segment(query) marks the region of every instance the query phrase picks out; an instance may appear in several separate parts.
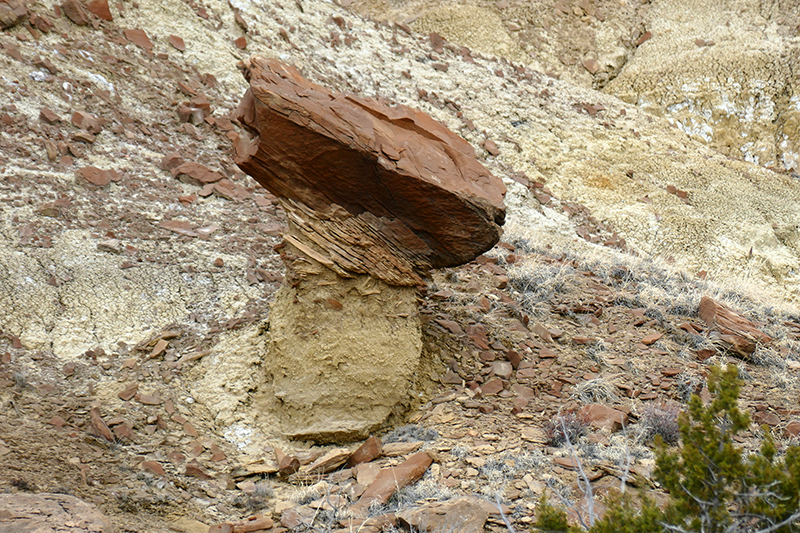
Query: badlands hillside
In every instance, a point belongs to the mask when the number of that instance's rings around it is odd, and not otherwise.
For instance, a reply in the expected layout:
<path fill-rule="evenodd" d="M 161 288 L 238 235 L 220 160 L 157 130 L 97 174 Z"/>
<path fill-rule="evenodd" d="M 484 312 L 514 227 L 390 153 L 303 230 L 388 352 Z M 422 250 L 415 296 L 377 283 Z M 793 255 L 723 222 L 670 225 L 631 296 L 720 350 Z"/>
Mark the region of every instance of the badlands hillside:
<path fill-rule="evenodd" d="M 576 463 L 589 470 L 597 506 L 622 483 L 664 498 L 650 480 L 654 413 L 676 413 L 694 392 L 705 397 L 709 366 L 734 363 L 745 381 L 741 404 L 754 421 L 740 445 L 752 449 L 767 424 L 781 450 L 798 443 L 800 384 L 800 180 L 800 4 L 795 0 L 444 0 L 206 0 L 40 1 L 0 0 L 0 518 L 0 531 L 23 531 L 41 522 L 58 522 L 58 531 L 177 532 L 410 528 L 443 529 L 448 516 L 468 516 L 464 530 L 527 528 L 545 492 L 582 505 Z M 271 380 L 269 312 L 286 273 L 278 251 L 288 220 L 277 199 L 234 165 L 233 141 L 241 127 L 234 113 L 248 87 L 239 65 L 252 55 L 278 59 L 322 87 L 418 108 L 466 139 L 482 163 L 507 187 L 505 231 L 498 246 L 465 266 L 434 271 L 411 300 L 419 364 L 402 390 L 325 389 L 329 409 L 352 413 L 355 397 L 393 397 L 388 414 L 356 456 L 365 434 L 298 441 Z M 315 316 L 321 332 L 337 331 L 345 323 L 338 312 L 360 305 L 344 293 L 324 300 Z M 569 445 L 552 430 L 561 412 L 580 427 Z M 381 476 L 405 477 L 408 487 L 379 490 Z M 387 372 L 365 356 L 363 368 Z"/>

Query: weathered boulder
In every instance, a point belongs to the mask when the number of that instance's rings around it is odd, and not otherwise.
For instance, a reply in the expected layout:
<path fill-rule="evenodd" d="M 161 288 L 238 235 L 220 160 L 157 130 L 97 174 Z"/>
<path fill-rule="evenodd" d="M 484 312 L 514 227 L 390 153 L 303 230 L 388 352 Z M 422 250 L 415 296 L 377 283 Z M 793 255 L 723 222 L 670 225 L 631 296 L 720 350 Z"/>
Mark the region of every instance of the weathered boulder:
<path fill-rule="evenodd" d="M 62 532 L 69 533 L 112 533 L 114 529 L 110 522 L 95 506 L 75 497 L 63 494 L 41 493 L 37 494 L 14 493 L 10 494 L 0 494 L 0 532 L 27 533 L 25 532 L 48 533 Z"/>
<path fill-rule="evenodd" d="M 271 59 L 253 57 L 242 66 L 250 87 L 237 110 L 237 117 L 253 137 L 243 134 L 236 142 L 236 164 L 282 200 L 294 230 L 287 240 L 313 258 L 345 277 L 365 273 L 393 285 L 417 285 L 426 270 L 466 263 L 498 242 L 505 213 L 503 198 L 506 190 L 501 180 L 489 173 L 475 158 L 474 151 L 468 143 L 423 112 L 349 94 L 336 94 L 303 78 L 295 68 Z"/>

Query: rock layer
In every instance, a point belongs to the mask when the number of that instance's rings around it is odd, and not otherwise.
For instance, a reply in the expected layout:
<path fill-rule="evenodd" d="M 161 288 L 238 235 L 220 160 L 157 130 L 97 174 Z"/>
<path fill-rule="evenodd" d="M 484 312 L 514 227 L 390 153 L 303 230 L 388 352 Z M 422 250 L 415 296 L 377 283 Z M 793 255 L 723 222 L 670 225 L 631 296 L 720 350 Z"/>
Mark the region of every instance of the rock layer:
<path fill-rule="evenodd" d="M 236 162 L 242 169 L 282 199 L 297 232 L 289 240 L 308 255 L 345 277 L 366 273 L 394 285 L 414 285 L 421 282 L 420 274 L 430 269 L 466 263 L 498 242 L 505 213 L 503 202 L 506 187 L 475 159 L 474 150 L 468 143 L 423 112 L 349 94 L 334 93 L 303 78 L 296 69 L 272 59 L 253 57 L 243 67 L 250 84 L 236 115 L 254 137 L 243 134 L 236 142 Z"/>
<path fill-rule="evenodd" d="M 386 421 L 389 416 L 402 408 L 419 363 L 422 344 L 415 289 L 410 287 L 392 287 L 365 274 L 346 280 L 287 244 L 281 253 L 288 268 L 286 282 L 277 293 L 270 312 L 268 352 L 264 363 L 271 395 L 277 401 L 273 408 L 280 420 L 281 431 L 288 437 L 330 442 L 363 438 Z"/>

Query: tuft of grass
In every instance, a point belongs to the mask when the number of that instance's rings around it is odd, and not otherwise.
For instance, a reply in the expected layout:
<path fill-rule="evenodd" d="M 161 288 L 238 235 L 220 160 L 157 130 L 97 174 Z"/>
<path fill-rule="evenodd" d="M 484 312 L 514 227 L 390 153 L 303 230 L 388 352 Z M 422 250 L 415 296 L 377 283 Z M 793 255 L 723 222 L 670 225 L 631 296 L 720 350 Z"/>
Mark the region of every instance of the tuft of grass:
<path fill-rule="evenodd" d="M 656 404 L 651 404 L 647 406 L 643 414 L 642 423 L 645 429 L 645 437 L 649 440 L 654 439 L 657 435 L 661 437 L 665 443 L 673 444 L 677 443 L 680 437 L 678 418 L 681 411 L 680 407 L 677 403 L 671 402 L 664 402 Z"/>
<path fill-rule="evenodd" d="M 438 432 L 432 429 L 427 429 L 419 425 L 413 424 L 400 427 L 393 430 L 382 438 L 382 443 L 405 442 L 413 442 L 424 441 L 428 442 L 437 440 L 439 436 Z"/>
<path fill-rule="evenodd" d="M 620 400 L 616 392 L 616 386 L 608 383 L 602 378 L 596 378 L 594 379 L 582 382 L 575 386 L 570 398 L 578 399 L 585 404 L 596 403 L 615 403 Z"/>
<path fill-rule="evenodd" d="M 548 445 L 556 447 L 564 444 L 568 437 L 571 442 L 576 443 L 579 437 L 587 435 L 590 427 L 590 420 L 585 415 L 581 415 L 578 411 L 572 410 L 555 416 L 545 427 L 545 433 Z"/>

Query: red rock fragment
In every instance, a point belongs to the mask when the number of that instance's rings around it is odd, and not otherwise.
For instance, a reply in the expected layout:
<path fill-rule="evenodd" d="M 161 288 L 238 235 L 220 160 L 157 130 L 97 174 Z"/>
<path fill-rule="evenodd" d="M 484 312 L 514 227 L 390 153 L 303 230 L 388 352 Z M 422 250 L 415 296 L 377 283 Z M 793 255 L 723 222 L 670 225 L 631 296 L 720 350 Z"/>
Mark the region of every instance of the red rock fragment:
<path fill-rule="evenodd" d="M 733 351 L 746 358 L 751 356 L 755 350 L 758 343 L 768 343 L 772 341 L 770 337 L 761 331 L 749 320 L 727 307 L 706 296 L 701 299 L 699 311 L 700 316 L 706 323 L 710 331 L 710 337 L 718 339 L 730 347 Z"/>
<path fill-rule="evenodd" d="M 186 434 L 193 437 L 197 437 L 198 436 L 198 432 L 197 431 L 191 423 L 187 422 L 186 421 L 183 425 L 183 429 Z"/>
<path fill-rule="evenodd" d="M 664 334 L 660 333 L 655 332 L 644 337 L 640 342 L 646 346 L 649 346 L 653 344 L 660 339 L 663 335 Z"/>
<path fill-rule="evenodd" d="M 126 39 L 136 45 L 146 50 L 150 51 L 154 46 L 147 35 L 143 30 L 139 29 L 125 29 L 123 33 Z"/>
<path fill-rule="evenodd" d="M 378 437 L 370 436 L 356 451 L 352 453 L 345 464 L 345 468 L 350 468 L 362 463 L 367 463 L 381 456 L 382 450 L 382 442 Z"/>
<path fill-rule="evenodd" d="M 503 384 L 501 379 L 494 379 L 481 386 L 481 390 L 483 395 L 495 395 L 503 390 Z"/>
<path fill-rule="evenodd" d="M 197 186 L 203 186 L 220 181 L 225 177 L 221 174 L 213 171 L 201 164 L 192 162 L 188 162 L 181 165 L 172 171 L 174 176 L 178 178 L 182 182 Z"/>
<path fill-rule="evenodd" d="M 606 429 L 611 431 L 615 431 L 621 429 L 623 425 L 627 423 L 628 419 L 627 415 L 621 411 L 599 404 L 590 404 L 585 406 L 579 411 L 579 415 L 590 421 L 592 426 L 599 429 Z"/>
<path fill-rule="evenodd" d="M 25 4 L 22 0 L 0 0 L 0 29 L 8 29 L 22 22 L 29 13 Z"/>
<path fill-rule="evenodd" d="M 48 108 L 44 107 L 40 111 L 39 119 L 51 125 L 56 123 L 60 121 L 61 119 L 57 114 Z"/>
<path fill-rule="evenodd" d="M 191 223 L 185 221 L 171 220 L 163 220 L 159 223 L 159 227 L 184 235 L 192 237 L 195 237 L 199 235 L 193 230 Z"/>
<path fill-rule="evenodd" d="M 109 428 L 103 420 L 100 414 L 100 411 L 98 407 L 93 407 L 90 411 L 90 418 L 92 427 L 97 434 L 102 437 L 111 442 L 114 442 L 114 437 Z"/>
<path fill-rule="evenodd" d="M 645 33 L 636 40 L 634 44 L 638 47 L 639 46 L 645 42 L 652 38 L 652 34 L 650 31 L 646 31 Z"/>
<path fill-rule="evenodd" d="M 794 420 L 787 424 L 785 431 L 786 437 L 796 437 L 800 436 L 800 421 Z"/>
<path fill-rule="evenodd" d="M 175 35 L 169 35 L 168 40 L 169 44 L 179 51 L 184 52 L 186 48 L 184 40 L 180 37 Z"/>
<path fill-rule="evenodd" d="M 245 37 L 243 36 L 234 40 L 234 44 L 238 49 L 242 50 L 246 49 L 247 45 L 247 41 Z"/>
<path fill-rule="evenodd" d="M 298 471 L 301 465 L 297 457 L 285 454 L 280 448 L 274 446 L 274 451 L 279 471 L 279 475 L 284 478 Z"/>
<path fill-rule="evenodd" d="M 92 0 L 87 4 L 87 9 L 99 18 L 108 21 L 112 21 L 113 19 L 108 3 L 108 0 Z"/>
<path fill-rule="evenodd" d="M 188 476 L 195 477 L 202 480 L 206 480 L 213 479 L 213 476 L 209 475 L 201 465 L 195 461 L 190 461 L 192 462 L 187 463 L 185 469 L 185 474 Z"/>
<path fill-rule="evenodd" d="M 600 65 L 598 61 L 594 59 L 588 59 L 583 62 L 583 65 L 589 73 L 593 75 L 597 73 L 600 69 Z"/>
<path fill-rule="evenodd" d="M 145 405 L 158 405 L 162 403 L 162 399 L 157 395 L 145 394 L 137 393 L 134 398 L 139 402 Z"/>
<path fill-rule="evenodd" d="M 144 470 L 145 470 L 162 477 L 167 476 L 162 466 L 158 462 L 154 461 L 143 461 L 140 466 Z"/>
<path fill-rule="evenodd" d="M 403 463 L 395 467 L 383 468 L 377 477 L 365 490 L 358 501 L 351 507 L 355 510 L 365 511 L 374 503 L 385 504 L 396 490 L 416 481 L 423 476 L 432 462 L 431 457 L 425 452 L 420 452 L 413 455 Z"/>
<path fill-rule="evenodd" d="M 494 141 L 490 139 L 483 140 L 482 146 L 490 155 L 494 156 L 498 156 L 501 152 Z"/>
<path fill-rule="evenodd" d="M 76 171 L 76 175 L 84 179 L 93 185 L 100 187 L 103 187 L 109 184 L 111 180 L 111 173 L 107 170 L 100 169 L 93 166 L 81 167 Z"/>
<path fill-rule="evenodd" d="M 124 401 L 128 401 L 132 399 L 136 394 L 138 390 L 138 383 L 129 383 L 119 394 L 118 392 L 118 397 Z"/>
<path fill-rule="evenodd" d="M 85 26 L 89 25 L 89 17 L 87 12 L 80 0 L 67 0 L 60 5 L 61 9 L 66 17 L 78 26 Z"/>
<path fill-rule="evenodd" d="M 96 134 L 101 132 L 104 121 L 89 113 L 80 111 L 73 112 L 71 119 L 71 123 L 75 126 L 89 132 L 89 133 Z"/>

